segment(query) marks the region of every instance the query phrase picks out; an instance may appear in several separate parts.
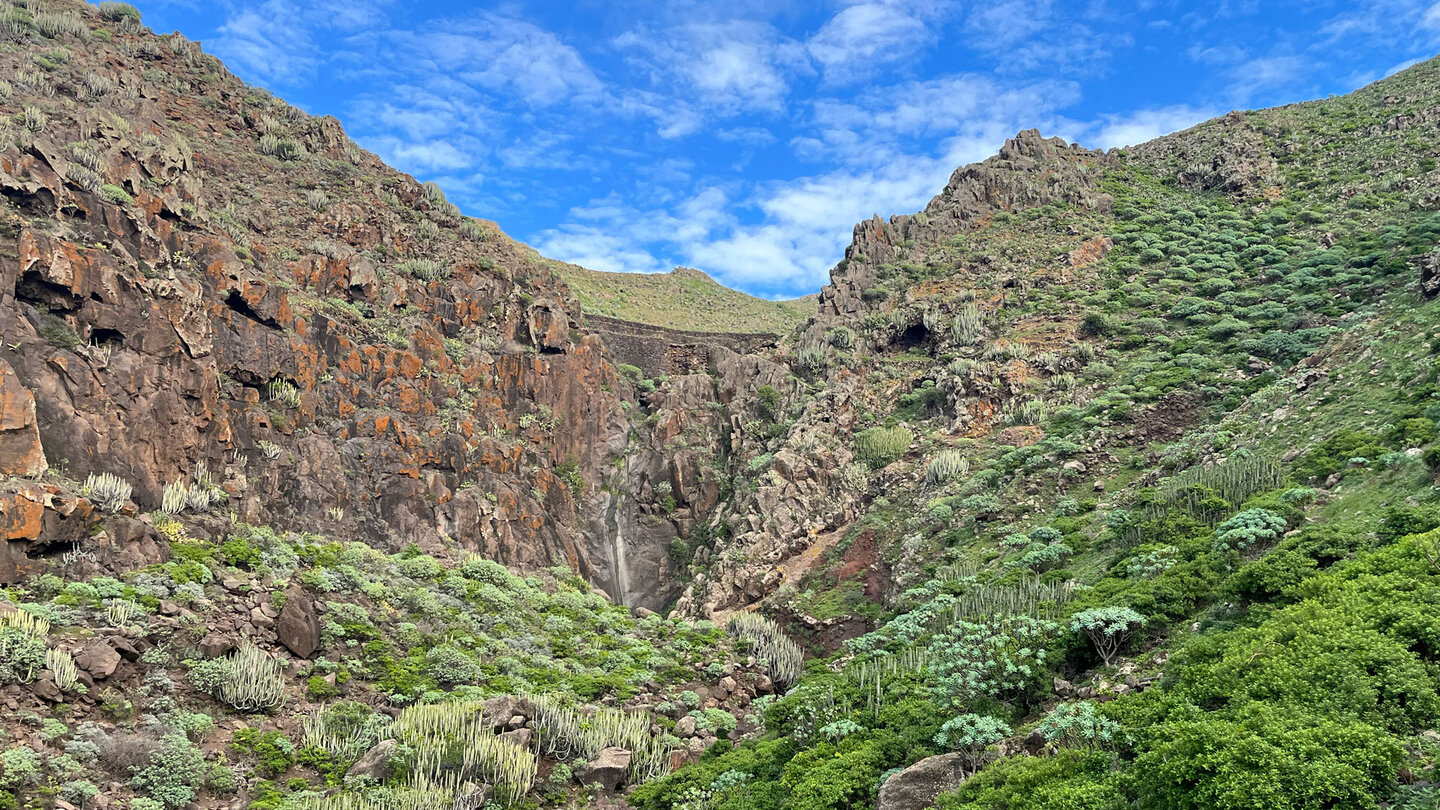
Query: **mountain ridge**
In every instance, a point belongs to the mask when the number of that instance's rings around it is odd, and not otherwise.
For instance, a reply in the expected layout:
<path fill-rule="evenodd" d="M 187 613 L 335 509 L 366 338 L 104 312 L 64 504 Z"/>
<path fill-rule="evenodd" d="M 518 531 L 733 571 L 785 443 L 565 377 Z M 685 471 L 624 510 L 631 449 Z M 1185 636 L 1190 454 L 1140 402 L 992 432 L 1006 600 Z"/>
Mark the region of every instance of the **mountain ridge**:
<path fill-rule="evenodd" d="M 131 5 L 39 0 L 1 10 L 0 93 L 0 337 L 0 695 L 13 709 L 0 762 L 0 804 L 174 810 L 245 803 L 263 810 L 501 805 L 679 810 L 1081 808 L 1422 807 L 1434 802 L 1437 649 L 1431 617 L 1440 601 L 1440 506 L 1437 501 L 1440 306 L 1430 298 L 1439 257 L 1440 62 L 1425 62 L 1345 97 L 1228 115 L 1127 151 L 1097 152 L 1023 130 L 990 159 L 958 168 L 921 213 L 863 221 L 812 314 L 772 340 L 656 342 L 654 369 L 620 363 L 614 336 L 589 326 L 566 272 L 353 144 L 336 119 L 311 117 L 240 81 L 182 35 L 152 36 Z"/>

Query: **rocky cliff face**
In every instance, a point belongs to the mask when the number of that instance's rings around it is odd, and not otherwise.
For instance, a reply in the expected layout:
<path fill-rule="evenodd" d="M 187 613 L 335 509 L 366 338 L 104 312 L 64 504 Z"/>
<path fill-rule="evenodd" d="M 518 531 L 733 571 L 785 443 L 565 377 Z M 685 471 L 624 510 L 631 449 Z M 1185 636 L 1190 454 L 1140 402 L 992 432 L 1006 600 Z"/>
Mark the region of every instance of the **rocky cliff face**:
<path fill-rule="evenodd" d="M 11 580 L 49 555 L 83 546 L 113 565 L 142 565 L 165 553 L 145 514 L 163 508 L 166 488 L 216 492 L 183 506 L 218 533 L 231 520 L 357 537 L 383 548 L 461 546 L 515 567 L 563 563 L 614 588 L 617 536 L 644 547 L 628 556 L 648 561 L 625 598 L 654 607 L 663 605 L 674 526 L 669 517 L 637 530 L 633 525 L 652 504 L 627 493 L 646 492 L 649 477 L 669 477 L 688 504 L 690 475 L 653 441 L 632 382 L 617 375 L 603 343 L 585 331 L 578 304 L 541 258 L 485 223 L 465 218 L 439 192 L 393 171 L 349 140 L 335 119 L 311 117 L 237 80 L 194 42 L 121 29 L 109 40 L 75 36 L 66 61 L 37 68 L 37 42 L 0 55 L 0 74 L 13 77 L 0 97 L 6 127 L 0 140 L 0 188 L 6 200 L 0 242 L 0 474 L 16 477 L 0 500 L 8 545 L 4 577 Z M 133 488 L 113 515 L 76 499 L 91 474 L 113 474 Z M 95 7 L 71 2 L 64 11 L 98 27 Z M 88 516 L 62 531 L 63 512 L 77 502 Z M 627 455 L 636 444 L 658 448 L 639 462 Z"/>

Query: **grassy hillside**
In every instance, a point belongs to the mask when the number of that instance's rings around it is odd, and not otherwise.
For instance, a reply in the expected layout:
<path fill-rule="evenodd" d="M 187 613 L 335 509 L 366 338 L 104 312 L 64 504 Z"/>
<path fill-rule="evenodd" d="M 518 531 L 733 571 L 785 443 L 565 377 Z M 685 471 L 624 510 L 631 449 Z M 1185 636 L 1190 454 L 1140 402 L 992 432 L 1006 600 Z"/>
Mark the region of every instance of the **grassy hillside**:
<path fill-rule="evenodd" d="M 614 273 L 595 271 L 572 265 L 556 264 L 556 271 L 579 297 L 585 312 L 645 324 L 692 331 L 786 334 L 815 312 L 815 296 L 783 301 L 766 301 L 722 286 L 703 272 L 681 267 L 664 274 Z"/>
<path fill-rule="evenodd" d="M 914 241 L 873 272 L 868 314 L 824 324 L 799 343 L 794 364 L 803 381 L 780 407 L 766 452 L 737 471 L 736 492 L 759 491 L 753 510 L 783 488 L 798 453 L 844 466 L 830 497 L 855 497 L 862 515 L 811 571 L 788 581 L 762 605 L 804 639 L 859 619 L 869 624 L 766 711 L 766 736 L 640 788 L 630 799 L 644 810 L 905 807 L 895 786 L 925 787 L 946 810 L 1073 808 L 1415 808 L 1440 806 L 1434 767 L 1440 751 L 1440 500 L 1435 485 L 1440 469 L 1440 304 L 1420 294 L 1420 279 L 1440 249 L 1435 202 L 1440 64 L 1431 61 L 1346 97 L 1228 116 L 1120 155 L 1037 157 L 1036 172 L 1094 180 L 1105 204 L 1052 203 L 985 215 L 951 233 L 939 227 L 944 202 L 909 222 Z M 718 522 L 701 570 L 710 581 L 744 579 L 744 561 L 767 553 L 763 534 L 728 537 Z M 849 398 L 857 416 L 834 440 L 809 428 L 812 406 Z M 878 571 L 892 584 L 878 605 L 872 594 Z"/>

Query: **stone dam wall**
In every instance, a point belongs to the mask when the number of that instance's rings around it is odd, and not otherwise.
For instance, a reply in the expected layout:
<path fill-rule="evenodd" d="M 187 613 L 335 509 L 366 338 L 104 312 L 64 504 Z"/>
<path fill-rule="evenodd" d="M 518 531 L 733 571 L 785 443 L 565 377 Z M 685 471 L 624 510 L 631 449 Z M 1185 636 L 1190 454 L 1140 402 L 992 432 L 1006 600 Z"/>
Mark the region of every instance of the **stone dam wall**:
<path fill-rule="evenodd" d="M 767 333 L 719 333 L 678 330 L 587 314 L 585 318 L 586 328 L 601 337 L 617 362 L 639 367 L 650 377 L 682 375 L 704 370 L 709 363 L 709 351 L 712 346 L 722 346 L 740 353 L 753 353 L 777 344 L 780 336 Z"/>

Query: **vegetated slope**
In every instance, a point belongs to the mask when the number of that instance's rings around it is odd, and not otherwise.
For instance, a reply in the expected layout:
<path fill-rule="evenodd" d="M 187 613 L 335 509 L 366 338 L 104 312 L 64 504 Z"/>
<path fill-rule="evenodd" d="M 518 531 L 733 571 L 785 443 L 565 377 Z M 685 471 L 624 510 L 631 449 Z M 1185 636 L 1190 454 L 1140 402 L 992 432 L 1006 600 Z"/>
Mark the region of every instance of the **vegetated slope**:
<path fill-rule="evenodd" d="M 991 160 L 961 168 L 921 214 L 864 222 L 821 298 L 825 317 L 794 340 L 796 377 L 751 414 L 765 451 L 736 465 L 735 497 L 691 539 L 697 548 L 681 609 L 703 614 L 759 607 L 830 659 L 767 709 L 765 736 L 637 789 L 630 801 L 642 808 L 1059 808 L 1346 808 L 1434 806 L 1440 659 L 1440 504 L 1436 500 L 1440 304 L 1432 300 L 1440 241 L 1435 151 L 1440 141 L 1440 63 L 1429 61 L 1345 97 L 1229 115 L 1124 152 L 1095 152 L 1023 132 Z"/>
<path fill-rule="evenodd" d="M 815 312 L 815 298 L 810 296 L 784 301 L 766 301 L 723 286 L 702 272 L 688 268 L 677 268 L 666 274 L 601 272 L 567 264 L 555 264 L 555 271 L 577 295 L 586 313 L 680 330 L 710 332 L 786 334 Z"/>
<path fill-rule="evenodd" d="M 0 257 L 0 550 L 0 684 L 6 704 L 0 806 L 124 802 L 141 810 L 238 804 L 260 807 L 612 806 L 621 790 L 639 808 L 1195 808 L 1433 806 L 1440 573 L 1433 491 L 1440 312 L 1429 298 L 1440 253 L 1435 174 L 1440 68 L 1428 62 L 1347 97 L 1229 116 L 1123 153 L 1100 153 L 1022 133 L 988 162 L 960 168 L 923 213 L 861 223 L 813 322 L 788 335 L 782 357 L 710 350 L 702 367 L 637 386 L 616 370 L 550 265 L 354 147 L 332 119 L 313 119 L 239 82 L 190 41 L 146 33 L 133 7 L 56 1 L 3 7 L 0 180 L 6 199 Z M 670 619 L 613 605 L 592 584 L 627 602 L 662 604 L 684 585 Z"/>
<path fill-rule="evenodd" d="M 749 700 L 774 688 L 769 671 L 716 629 L 650 615 L 678 593 L 671 543 L 716 505 L 726 410 L 781 367 L 714 347 L 711 366 L 643 397 L 586 327 L 578 302 L 540 257 L 353 144 L 333 118 L 314 118 L 242 82 L 183 35 L 154 36 L 127 3 L 0 2 L 0 614 L 0 807 L 68 805 L 316 807 L 357 766 L 339 807 L 384 782 L 372 799 L 437 807 L 452 800 L 588 804 L 592 783 L 633 784 L 698 754 L 747 723 Z"/>

